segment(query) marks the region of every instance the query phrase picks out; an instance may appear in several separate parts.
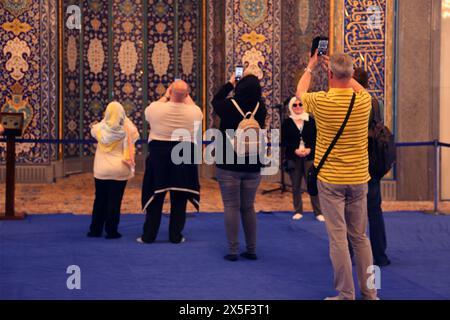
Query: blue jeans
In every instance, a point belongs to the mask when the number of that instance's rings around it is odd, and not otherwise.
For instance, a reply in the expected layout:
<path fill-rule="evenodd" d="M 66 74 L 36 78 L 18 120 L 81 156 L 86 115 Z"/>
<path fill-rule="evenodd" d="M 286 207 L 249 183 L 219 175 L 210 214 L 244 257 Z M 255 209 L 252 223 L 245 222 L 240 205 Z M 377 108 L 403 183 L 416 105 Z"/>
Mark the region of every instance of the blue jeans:
<path fill-rule="evenodd" d="M 261 176 L 259 172 L 255 173 L 241 172 L 230 171 L 216 168 L 216 176 L 220 186 L 225 213 L 225 225 L 229 249 L 229 254 L 238 254 L 239 250 L 239 220 L 242 221 L 248 253 L 255 254 L 256 249 L 257 218 L 255 213 L 254 204 L 257 190 L 261 180 Z"/>

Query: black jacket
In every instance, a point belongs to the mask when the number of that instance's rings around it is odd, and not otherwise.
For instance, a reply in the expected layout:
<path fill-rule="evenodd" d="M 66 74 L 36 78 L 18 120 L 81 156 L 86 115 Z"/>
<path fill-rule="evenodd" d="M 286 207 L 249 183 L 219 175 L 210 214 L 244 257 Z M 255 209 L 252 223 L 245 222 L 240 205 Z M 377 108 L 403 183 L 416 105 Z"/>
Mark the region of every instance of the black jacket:
<path fill-rule="evenodd" d="M 299 147 L 300 141 L 302 137 L 305 144 L 305 148 L 310 148 L 311 152 L 309 156 L 306 157 L 306 160 L 314 160 L 315 153 L 316 137 L 316 126 L 315 121 L 311 116 L 309 120 L 304 122 L 304 127 L 302 133 L 301 133 L 294 121 L 290 118 L 283 121 L 281 132 L 281 146 L 285 148 L 285 158 L 288 160 L 294 160 L 299 157 L 294 153 Z"/>
<path fill-rule="evenodd" d="M 257 164 L 248 164 L 249 162 L 247 158 L 245 164 L 237 164 L 237 157 L 230 142 L 226 137 L 225 131 L 228 129 L 236 130 L 243 117 L 233 104 L 228 96 L 233 91 L 234 87 L 231 83 L 227 83 L 220 89 L 214 97 L 212 104 L 215 112 L 220 119 L 220 125 L 219 129 L 221 132 L 226 146 L 223 155 L 223 162 L 225 162 L 227 152 L 234 152 L 234 164 L 216 164 L 217 167 L 226 170 L 242 172 L 260 172 L 262 165 L 260 162 Z M 250 96 L 255 93 L 247 91 L 248 94 L 238 96 L 237 91 L 235 98 L 244 113 L 253 112 L 256 106 L 258 100 L 252 101 Z M 260 105 L 255 117 L 261 128 L 264 128 L 265 124 L 265 120 L 267 113 L 266 107 L 259 94 L 259 101 Z M 219 162 L 216 151 L 216 162 Z M 241 85 L 241 89 L 245 90 L 245 88 Z M 235 90 L 238 91 L 238 86 Z"/>

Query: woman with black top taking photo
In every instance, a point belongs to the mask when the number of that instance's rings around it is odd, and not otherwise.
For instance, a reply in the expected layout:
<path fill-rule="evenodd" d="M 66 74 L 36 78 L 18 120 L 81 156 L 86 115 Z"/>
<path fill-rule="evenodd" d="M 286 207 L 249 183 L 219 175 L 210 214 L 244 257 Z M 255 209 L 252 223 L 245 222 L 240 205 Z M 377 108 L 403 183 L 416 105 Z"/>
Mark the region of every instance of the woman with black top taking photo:
<path fill-rule="evenodd" d="M 256 260 L 256 238 L 257 220 L 254 205 L 257 190 L 260 183 L 262 163 L 259 158 L 252 162 L 249 156 L 238 156 L 235 151 L 230 137 L 226 134 L 226 130 L 236 130 L 244 118 L 242 114 L 254 113 L 254 118 L 262 129 L 264 128 L 267 111 L 262 98 L 262 91 L 259 79 L 253 75 L 247 75 L 237 82 L 234 74 L 228 83 L 223 86 L 215 96 L 212 103 L 215 112 L 220 119 L 220 130 L 223 136 L 224 146 L 223 150 L 216 150 L 216 175 L 220 186 L 225 212 L 225 225 L 229 252 L 224 258 L 230 261 L 238 261 L 239 245 L 239 224 L 242 219 L 247 248 L 246 252 L 242 253 L 241 257 L 252 260 Z M 235 89 L 233 98 L 227 97 Z"/>
<path fill-rule="evenodd" d="M 302 178 L 306 178 L 306 174 L 313 165 L 315 153 L 316 133 L 316 127 L 314 119 L 305 111 L 301 101 L 295 97 L 290 100 L 289 107 L 290 117 L 285 120 L 282 125 L 281 136 L 281 145 L 284 149 L 285 155 L 285 161 L 284 168 L 289 175 L 292 183 L 294 210 L 295 208 L 294 220 L 299 220 L 303 218 L 302 187 Z M 325 221 L 321 211 L 318 197 L 311 197 L 312 206 L 317 220 L 323 222 Z"/>

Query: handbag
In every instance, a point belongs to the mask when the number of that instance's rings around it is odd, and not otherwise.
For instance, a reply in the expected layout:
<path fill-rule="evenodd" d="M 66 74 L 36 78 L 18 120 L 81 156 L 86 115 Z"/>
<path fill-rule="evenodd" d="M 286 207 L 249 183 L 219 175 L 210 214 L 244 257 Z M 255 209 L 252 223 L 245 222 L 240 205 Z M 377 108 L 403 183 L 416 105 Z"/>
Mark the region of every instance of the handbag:
<path fill-rule="evenodd" d="M 357 94 L 353 93 L 352 99 L 345 119 L 342 125 L 328 149 L 321 160 L 317 168 L 311 167 L 307 174 L 307 189 L 310 196 L 318 196 L 317 178 L 328 157 L 341 136 L 347 124 L 352 112 L 355 102 Z"/>

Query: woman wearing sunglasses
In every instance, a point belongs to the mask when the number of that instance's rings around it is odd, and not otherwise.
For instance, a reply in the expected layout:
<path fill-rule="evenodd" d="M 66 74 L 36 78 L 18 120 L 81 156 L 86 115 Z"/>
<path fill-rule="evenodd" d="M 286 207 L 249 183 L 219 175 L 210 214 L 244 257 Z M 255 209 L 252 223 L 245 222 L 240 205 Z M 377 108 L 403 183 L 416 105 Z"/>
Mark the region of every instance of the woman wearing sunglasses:
<path fill-rule="evenodd" d="M 285 156 L 285 161 L 284 166 L 285 170 L 289 175 L 292 183 L 293 197 L 293 202 L 295 211 L 294 220 L 299 220 L 303 218 L 302 187 L 302 178 L 305 177 L 309 169 L 313 166 L 316 137 L 316 127 L 314 119 L 305 111 L 302 102 L 295 97 L 290 100 L 289 107 L 290 117 L 285 120 L 282 125 L 281 140 L 281 144 L 284 148 Z M 311 201 L 315 216 L 318 221 L 325 222 L 324 217 L 321 212 L 318 197 L 311 197 Z"/>

